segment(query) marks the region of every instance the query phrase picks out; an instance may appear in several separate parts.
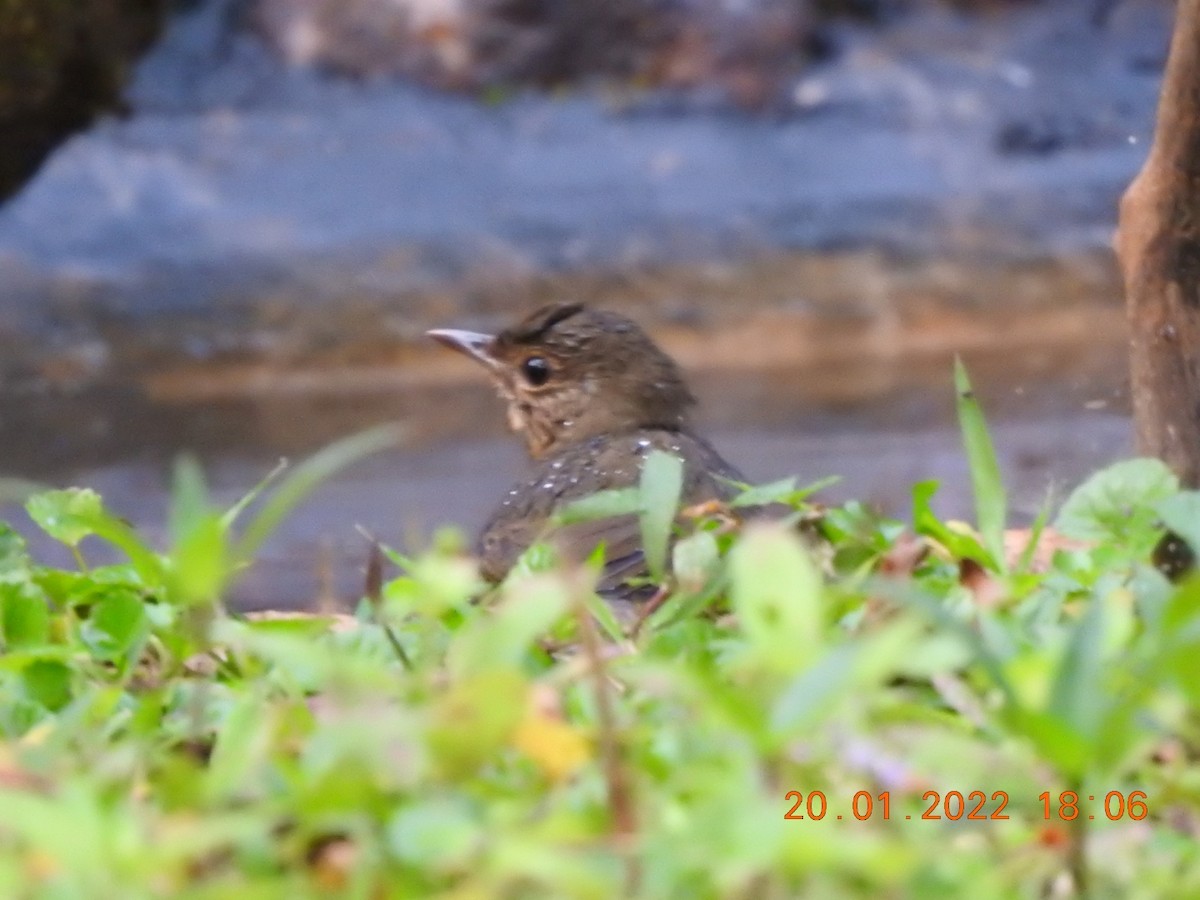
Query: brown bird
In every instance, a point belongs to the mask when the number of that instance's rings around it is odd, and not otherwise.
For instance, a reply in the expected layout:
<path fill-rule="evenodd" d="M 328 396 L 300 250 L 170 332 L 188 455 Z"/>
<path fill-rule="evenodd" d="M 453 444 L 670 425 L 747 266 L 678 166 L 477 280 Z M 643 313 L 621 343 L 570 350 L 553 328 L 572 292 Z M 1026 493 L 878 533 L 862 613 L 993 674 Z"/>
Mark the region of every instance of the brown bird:
<path fill-rule="evenodd" d="M 499 582 L 529 546 L 546 535 L 555 513 L 568 503 L 607 489 L 637 485 L 643 458 L 655 448 L 674 454 L 684 462 L 682 501 L 685 505 L 731 498 L 743 476 L 688 427 L 688 414 L 695 401 L 675 363 L 631 320 L 615 312 L 589 309 L 580 304 L 556 303 L 537 310 L 497 336 L 457 330 L 433 330 L 428 335 L 483 364 L 507 405 L 509 426 L 523 436 L 535 465 L 532 476 L 514 486 L 482 529 L 477 546 L 484 578 Z M 628 589 L 627 580 L 647 575 L 637 518 L 631 515 L 560 527 L 553 534 L 554 542 L 570 559 L 584 560 L 602 540 L 605 545 L 605 566 L 597 589 L 602 593 L 625 598 L 645 594 Z"/>

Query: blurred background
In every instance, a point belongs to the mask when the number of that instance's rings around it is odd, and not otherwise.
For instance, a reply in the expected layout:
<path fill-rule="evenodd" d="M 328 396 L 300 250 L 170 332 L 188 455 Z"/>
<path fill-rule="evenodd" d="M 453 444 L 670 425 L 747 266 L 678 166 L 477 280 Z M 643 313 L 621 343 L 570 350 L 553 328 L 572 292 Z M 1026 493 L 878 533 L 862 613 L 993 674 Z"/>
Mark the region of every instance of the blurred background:
<path fill-rule="evenodd" d="M 184 449 L 200 456 L 220 497 L 231 501 L 275 465 L 372 423 L 402 421 L 407 443 L 325 485 L 272 543 L 235 598 L 243 606 L 297 606 L 356 597 L 367 548 L 356 523 L 394 546 L 415 551 L 444 522 L 475 529 L 524 465 L 481 372 L 421 337 L 432 326 L 496 330 L 538 303 L 568 297 L 623 310 L 640 320 L 686 368 L 701 399 L 700 428 L 752 478 L 844 476 L 827 498 L 857 497 L 903 517 L 913 480 L 941 478 L 943 512 L 967 516 L 971 497 L 953 419 L 951 359 L 963 354 L 992 422 L 1018 524 L 1096 466 L 1131 453 L 1123 308 L 1110 242 L 1119 196 L 1147 152 L 1173 7 L 1161 0 L 90 0 L 12 0 L 0 9 L 0 473 L 100 489 L 113 509 L 154 534 L 162 532 L 171 460 Z"/>

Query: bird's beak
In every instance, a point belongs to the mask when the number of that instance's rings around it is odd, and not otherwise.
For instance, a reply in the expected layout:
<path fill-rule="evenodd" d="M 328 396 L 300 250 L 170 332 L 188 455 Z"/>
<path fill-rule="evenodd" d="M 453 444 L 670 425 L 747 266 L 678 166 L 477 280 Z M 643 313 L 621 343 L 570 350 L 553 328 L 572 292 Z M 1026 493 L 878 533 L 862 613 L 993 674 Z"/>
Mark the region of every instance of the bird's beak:
<path fill-rule="evenodd" d="M 465 354 L 492 370 L 498 366 L 498 361 L 491 354 L 491 348 L 494 341 L 493 335 L 462 330 L 450 329 L 434 329 L 426 332 L 427 336 L 450 348 Z"/>

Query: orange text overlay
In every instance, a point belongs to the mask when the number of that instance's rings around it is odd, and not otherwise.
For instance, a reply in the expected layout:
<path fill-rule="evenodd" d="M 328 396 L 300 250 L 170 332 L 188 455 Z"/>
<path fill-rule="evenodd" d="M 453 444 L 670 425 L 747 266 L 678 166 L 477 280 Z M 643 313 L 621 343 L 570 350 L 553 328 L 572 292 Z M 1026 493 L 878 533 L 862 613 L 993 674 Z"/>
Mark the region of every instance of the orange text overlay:
<path fill-rule="evenodd" d="M 1063 791 L 1056 794 L 1047 791 L 1038 796 L 1043 819 L 1073 820 L 1077 818 L 1119 820 L 1142 820 L 1148 815 L 1147 795 L 1141 791 L 1081 795 L 1074 791 Z M 890 791 L 872 793 L 865 790 L 856 792 L 842 809 L 833 809 L 824 791 L 804 792 L 792 790 L 785 795 L 784 819 L 792 820 L 853 819 L 863 821 L 870 819 L 889 820 L 902 817 L 893 815 Z M 902 819 L 970 821 L 1006 820 L 1011 817 L 1006 811 L 1010 795 L 1004 791 L 941 791 L 929 790 L 920 796 L 925 808 L 920 814 L 904 814 Z"/>

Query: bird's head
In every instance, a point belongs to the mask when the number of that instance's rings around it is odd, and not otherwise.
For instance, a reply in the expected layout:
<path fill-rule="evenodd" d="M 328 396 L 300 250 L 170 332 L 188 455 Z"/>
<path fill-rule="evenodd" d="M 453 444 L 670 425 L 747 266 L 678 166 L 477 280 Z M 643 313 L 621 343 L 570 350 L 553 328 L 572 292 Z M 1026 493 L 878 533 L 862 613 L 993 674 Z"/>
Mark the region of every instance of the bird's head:
<path fill-rule="evenodd" d="M 447 329 L 427 332 L 434 339 L 473 358 L 485 367 L 508 406 L 509 426 L 523 435 L 531 456 L 537 457 L 603 433 L 616 433 L 644 428 L 681 429 L 694 399 L 675 364 L 633 321 L 618 313 L 591 309 L 579 304 L 557 303 L 543 307 L 497 335 Z"/>

